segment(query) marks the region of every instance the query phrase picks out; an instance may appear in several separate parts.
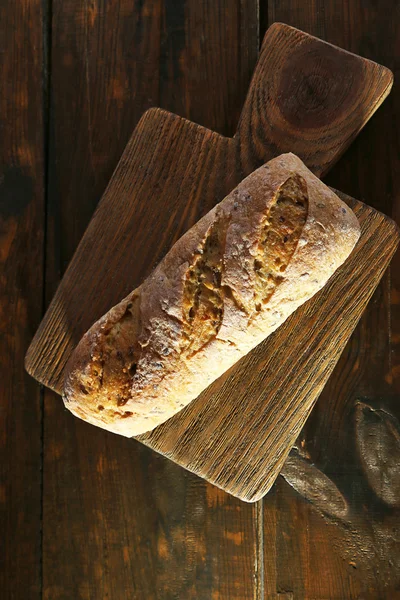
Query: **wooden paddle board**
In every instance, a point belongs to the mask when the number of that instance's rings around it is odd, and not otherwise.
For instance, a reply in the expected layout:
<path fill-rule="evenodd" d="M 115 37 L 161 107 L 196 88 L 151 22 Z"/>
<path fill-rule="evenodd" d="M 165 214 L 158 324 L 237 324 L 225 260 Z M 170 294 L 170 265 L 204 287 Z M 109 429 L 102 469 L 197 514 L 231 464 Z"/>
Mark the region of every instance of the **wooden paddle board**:
<path fill-rule="evenodd" d="M 323 176 L 338 159 L 391 90 L 392 74 L 385 68 L 283 24 L 275 24 L 267 31 L 235 137 L 229 139 L 161 109 L 147 111 L 137 126 L 30 347 L 25 361 L 28 372 L 42 383 L 61 393 L 65 364 L 84 332 L 105 312 L 142 282 L 175 241 L 253 170 L 275 156 L 290 150 L 299 156 L 316 175 Z M 396 226 L 388 217 L 348 197 L 343 197 L 358 215 L 362 229 L 361 239 L 351 257 L 317 296 L 303 306 L 277 331 L 204 392 L 184 410 L 152 432 L 137 438 L 143 443 L 243 500 L 256 501 L 268 491 L 321 391 L 397 246 L 398 234 Z"/>

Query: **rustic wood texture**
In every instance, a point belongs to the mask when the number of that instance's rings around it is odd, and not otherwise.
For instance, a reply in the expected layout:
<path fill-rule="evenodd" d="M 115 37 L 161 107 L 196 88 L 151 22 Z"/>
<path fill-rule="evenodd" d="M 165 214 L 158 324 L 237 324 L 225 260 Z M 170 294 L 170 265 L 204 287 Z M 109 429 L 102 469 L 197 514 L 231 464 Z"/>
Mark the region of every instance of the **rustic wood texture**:
<path fill-rule="evenodd" d="M 165 2 L 157 1 L 79 2 L 54 0 L 53 5 L 52 36 L 52 84 L 46 296 L 49 300 L 85 229 L 95 207 L 141 114 L 150 106 L 160 104 L 226 134 L 233 134 L 233 123 L 239 116 L 258 53 L 256 2 L 244 0 Z M 86 426 L 66 412 L 56 395 L 46 390 L 44 423 L 43 558 L 43 597 L 50 600 L 65 599 L 156 600 L 230 598 L 234 600 L 252 600 L 256 593 L 256 510 L 231 497 L 137 443 Z M 213 102 L 207 101 L 213 87 Z"/>
<path fill-rule="evenodd" d="M 398 597 L 400 586 L 400 536 L 398 500 L 399 464 L 399 330 L 399 252 L 389 268 L 320 397 L 297 443 L 298 451 L 294 450 L 273 490 L 264 500 L 264 585 L 266 598 L 325 599 L 390 599 Z M 329 174 L 327 182 L 400 221 L 399 200 L 400 168 L 398 146 L 400 133 L 398 115 L 400 103 L 398 33 L 400 4 L 389 2 L 382 3 L 337 0 L 329 1 L 271 0 L 265 7 L 269 21 L 282 20 L 347 49 L 378 61 L 391 68 L 395 75 L 393 90 L 381 109 L 354 142 L 345 156 Z"/>
<path fill-rule="evenodd" d="M 15 2 L 6 0 L 0 4 L 0 75 L 1 83 L 0 108 L 0 391 L 0 597 L 40 599 L 41 570 L 41 391 L 24 372 L 23 361 L 29 343 L 42 315 L 44 199 L 44 172 L 42 68 L 43 57 L 42 44 L 43 29 L 41 0 Z"/>
<path fill-rule="evenodd" d="M 65 361 L 84 331 L 110 307 L 140 283 L 178 237 L 260 163 L 291 147 L 319 174 L 327 170 L 387 94 L 391 84 L 391 74 L 385 69 L 281 24 L 276 24 L 267 33 L 235 138 L 225 138 L 164 111 L 151 110 L 141 119 L 48 311 L 40 330 L 31 347 L 27 362 L 30 372 L 43 382 L 59 391 Z M 312 302 L 317 311 L 306 320 L 304 310 L 298 311 L 288 326 L 252 352 L 224 377 L 213 385 L 185 410 L 149 435 L 139 436 L 141 441 L 235 496 L 248 501 L 260 499 L 270 488 L 380 277 L 394 250 L 397 241 L 393 226 L 378 217 L 374 228 L 366 217 L 365 240 L 374 239 L 376 261 L 363 279 L 359 275 L 375 256 L 362 245 L 338 286 L 323 294 L 325 311 L 318 315 L 319 301 Z M 352 85 L 338 94 L 344 72 Z M 343 313 L 347 315 L 340 328 L 331 316 Z M 337 295 L 348 298 L 348 312 L 337 301 Z M 359 276 L 356 286 L 350 278 L 351 273 Z M 328 94 L 320 88 L 320 80 L 325 81 Z M 292 347 L 285 355 L 278 349 Z M 309 89 L 315 82 L 316 88 L 311 96 Z M 321 337 L 318 323 L 324 323 Z"/>
<path fill-rule="evenodd" d="M 0 9 L 1 127 L 1 174 L 17 167 L 18 177 L 8 179 L 10 194 L 0 185 L 0 225 L 2 315 L 1 360 L 1 491 L 0 597 L 9 600 L 32 598 L 196 599 L 348 600 L 392 600 L 399 595 L 400 558 L 397 466 L 400 462 L 397 431 L 400 385 L 400 254 L 396 255 L 319 400 L 280 477 L 264 500 L 253 507 L 233 498 L 139 444 L 87 427 L 62 409 L 58 396 L 46 390 L 43 456 L 43 519 L 40 513 L 40 388 L 22 372 L 22 356 L 40 318 L 43 222 L 43 119 L 50 118 L 45 297 L 50 300 L 141 113 L 154 103 L 223 134 L 233 135 L 258 52 L 257 31 L 262 35 L 272 21 L 284 21 L 399 72 L 398 29 L 400 4 L 394 0 L 378 3 L 371 0 L 203 0 L 142 0 L 38 2 L 3 2 Z M 392 94 L 327 178 L 329 183 L 400 220 L 399 84 L 395 82 Z M 49 107 L 42 92 L 47 62 L 52 89 Z M 42 33 L 53 40 L 42 57 Z M 22 184 L 26 174 L 32 182 L 32 194 Z M 21 197 L 30 199 L 19 212 Z M 43 544 L 40 552 L 40 530 L 43 522 Z M 39 570 L 43 556 L 43 582 Z"/>

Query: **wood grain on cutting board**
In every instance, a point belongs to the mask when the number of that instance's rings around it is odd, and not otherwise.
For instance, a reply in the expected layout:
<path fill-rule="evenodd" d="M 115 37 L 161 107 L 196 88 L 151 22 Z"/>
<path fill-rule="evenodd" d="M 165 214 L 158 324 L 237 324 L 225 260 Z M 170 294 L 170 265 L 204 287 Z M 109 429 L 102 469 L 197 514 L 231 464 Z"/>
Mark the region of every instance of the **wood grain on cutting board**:
<path fill-rule="evenodd" d="M 318 175 L 327 170 L 387 94 L 391 84 L 391 73 L 384 68 L 336 48 L 282 24 L 276 24 L 268 30 L 235 138 L 226 138 L 157 108 L 148 111 L 137 126 L 97 210 L 48 311 L 28 355 L 28 368 L 38 379 L 60 391 L 64 362 L 84 331 L 105 311 L 138 285 L 171 246 L 174 241 L 253 169 L 273 156 L 292 147 Z M 256 501 L 269 490 L 298 434 L 392 254 L 397 242 L 393 227 L 387 219 L 375 216 L 380 226 L 374 236 L 367 225 L 364 230 L 365 240 L 375 239 L 368 253 L 362 243 L 337 287 L 311 301 L 312 308 L 320 307 L 322 297 L 327 318 L 319 317 L 324 326 L 319 330 L 316 317 L 307 322 L 302 311 L 297 311 L 289 323 L 296 323 L 294 336 L 285 325 L 271 339 L 254 350 L 182 412 L 150 434 L 138 437 L 141 441 L 225 490 L 246 501 Z M 367 277 L 353 279 L 358 265 Z M 347 301 L 348 312 L 336 302 L 338 296 Z M 309 342 L 312 329 L 314 346 Z M 81 332 L 82 320 L 88 323 Z M 344 73 L 349 84 L 343 85 Z"/>
<path fill-rule="evenodd" d="M 154 449 L 243 500 L 255 501 L 267 492 L 278 474 L 303 424 L 389 262 L 398 243 L 397 227 L 389 218 L 351 199 L 362 227 L 362 236 L 350 258 L 319 294 L 300 309 L 266 341 L 251 352 L 182 411 L 152 432 L 137 438 Z M 135 268 L 146 269 L 155 249 L 146 242 L 149 229 L 168 248 L 171 234 L 165 226 L 165 217 L 171 210 L 180 217 L 182 230 L 192 215 L 209 163 L 228 159 L 220 171 L 231 173 L 236 162 L 229 163 L 229 141 L 161 110 L 147 112 L 141 120 L 82 242 L 57 295 L 58 303 L 50 317 L 58 328 L 60 317 L 67 328 L 73 316 L 68 320 L 69 298 L 81 297 L 75 286 L 87 285 L 85 301 L 91 308 L 103 286 L 112 288 L 113 278 L 105 282 L 97 275 L 98 287 L 92 284 L 94 264 L 106 275 L 108 269 L 120 279 L 124 271 L 130 279 Z M 106 248 L 115 248 L 114 252 L 94 255 L 100 239 Z M 134 288 L 142 281 L 139 274 L 130 286 Z M 125 231 L 125 248 L 120 243 L 120 234 Z M 173 156 L 185 156 L 175 163 Z M 207 179 L 207 189 L 212 186 L 211 179 Z"/>

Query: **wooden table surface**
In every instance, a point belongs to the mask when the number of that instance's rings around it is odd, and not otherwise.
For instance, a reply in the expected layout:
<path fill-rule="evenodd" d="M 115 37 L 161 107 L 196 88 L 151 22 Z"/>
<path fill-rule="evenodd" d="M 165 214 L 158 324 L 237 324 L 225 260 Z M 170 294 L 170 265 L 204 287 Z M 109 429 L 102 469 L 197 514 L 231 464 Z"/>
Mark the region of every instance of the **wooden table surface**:
<path fill-rule="evenodd" d="M 400 221 L 400 83 L 400 4 L 395 0 L 268 0 L 2 0 L 0 18 L 0 328 L 0 599 L 176 600 L 295 600 L 400 599 L 400 258 L 397 254 L 331 377 L 277 482 L 264 500 L 252 505 L 240 502 L 137 443 L 87 425 L 66 412 L 58 395 L 42 389 L 24 372 L 23 359 L 29 343 L 126 144 L 143 111 L 155 104 L 229 136 L 234 132 L 264 31 L 274 21 L 283 21 L 391 68 L 395 76 L 394 90 L 325 181 Z"/>

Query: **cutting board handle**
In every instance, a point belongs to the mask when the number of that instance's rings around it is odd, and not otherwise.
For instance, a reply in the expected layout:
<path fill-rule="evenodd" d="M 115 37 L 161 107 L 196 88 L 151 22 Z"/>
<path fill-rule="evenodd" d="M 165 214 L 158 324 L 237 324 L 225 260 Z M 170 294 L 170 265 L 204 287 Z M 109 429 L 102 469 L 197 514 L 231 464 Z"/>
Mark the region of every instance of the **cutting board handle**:
<path fill-rule="evenodd" d="M 274 156 L 290 151 L 298 155 L 316 175 L 321 176 L 337 161 L 390 91 L 393 81 L 393 76 L 390 70 L 378 64 L 348 52 L 282 23 L 275 23 L 267 30 L 235 136 L 240 138 L 239 148 L 243 171 L 247 174 L 254 170 L 255 164 L 262 164 Z"/>

